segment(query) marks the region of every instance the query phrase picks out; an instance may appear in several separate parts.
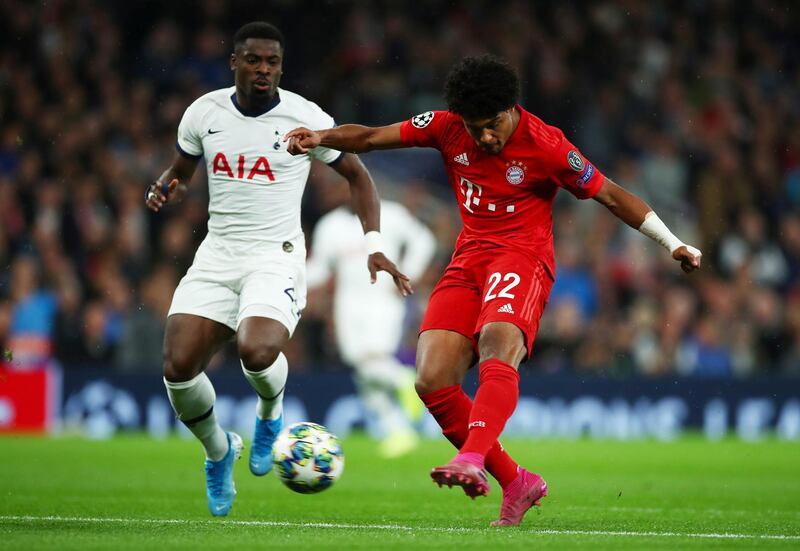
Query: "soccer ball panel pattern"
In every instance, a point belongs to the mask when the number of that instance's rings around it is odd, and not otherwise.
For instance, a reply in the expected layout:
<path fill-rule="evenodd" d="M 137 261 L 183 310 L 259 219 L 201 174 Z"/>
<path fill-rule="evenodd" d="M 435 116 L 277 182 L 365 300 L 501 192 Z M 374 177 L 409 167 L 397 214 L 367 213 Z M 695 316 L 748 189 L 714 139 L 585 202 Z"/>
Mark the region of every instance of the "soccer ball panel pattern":
<path fill-rule="evenodd" d="M 276 440 L 273 447 L 273 461 L 277 477 L 290 489 L 299 493 L 318 493 L 332 486 L 342 473 L 344 466 L 344 456 L 342 448 L 337 438 L 322 426 L 314 423 L 301 422 L 285 427 Z"/>

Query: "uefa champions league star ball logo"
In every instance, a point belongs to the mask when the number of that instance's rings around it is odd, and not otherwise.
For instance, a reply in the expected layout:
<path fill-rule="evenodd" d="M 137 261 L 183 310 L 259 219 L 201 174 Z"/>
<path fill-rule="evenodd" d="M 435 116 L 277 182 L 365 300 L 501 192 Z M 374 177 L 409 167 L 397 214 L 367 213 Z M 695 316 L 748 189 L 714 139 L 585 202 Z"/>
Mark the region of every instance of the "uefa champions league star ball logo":
<path fill-rule="evenodd" d="M 527 168 L 522 162 L 512 161 L 511 163 L 507 163 L 508 167 L 506 173 L 506 178 L 509 183 L 513 185 L 518 185 L 524 181 L 525 175 L 525 169 Z"/>
<path fill-rule="evenodd" d="M 426 128 L 424 127 L 428 126 L 433 119 L 435 115 L 432 111 L 428 111 L 412 117 L 411 121 L 413 126 L 419 129 Z"/>

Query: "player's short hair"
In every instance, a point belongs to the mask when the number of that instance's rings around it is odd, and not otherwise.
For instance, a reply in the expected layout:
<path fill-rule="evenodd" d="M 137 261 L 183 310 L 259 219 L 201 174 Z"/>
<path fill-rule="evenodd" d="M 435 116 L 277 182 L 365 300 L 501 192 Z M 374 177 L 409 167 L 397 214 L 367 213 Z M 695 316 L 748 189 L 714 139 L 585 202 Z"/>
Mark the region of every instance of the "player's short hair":
<path fill-rule="evenodd" d="M 516 71 L 506 62 L 496 57 L 487 55 L 465 57 L 451 69 L 445 84 L 445 99 L 450 111 L 469 119 L 483 119 L 493 117 L 498 113 L 514 106 L 518 100 L 520 85 Z"/>
<path fill-rule="evenodd" d="M 234 49 L 238 49 L 247 39 L 254 38 L 275 40 L 280 44 L 282 51 L 285 47 L 285 41 L 282 32 L 275 26 L 267 22 L 261 21 L 255 21 L 246 24 L 239 28 L 234 35 L 233 39 Z"/>

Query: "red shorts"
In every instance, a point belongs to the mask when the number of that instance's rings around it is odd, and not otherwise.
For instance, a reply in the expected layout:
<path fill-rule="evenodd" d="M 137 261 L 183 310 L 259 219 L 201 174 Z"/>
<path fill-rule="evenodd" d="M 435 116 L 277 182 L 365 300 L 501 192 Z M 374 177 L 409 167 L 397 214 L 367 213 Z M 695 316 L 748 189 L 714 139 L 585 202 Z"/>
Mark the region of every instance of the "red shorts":
<path fill-rule="evenodd" d="M 529 356 L 541 319 L 554 280 L 543 263 L 524 251 L 516 249 L 492 247 L 472 250 L 465 253 L 456 253 L 432 293 L 425 316 L 420 327 L 420 332 L 433 329 L 451 330 L 470 338 L 477 353 L 477 339 L 482 327 L 491 322 L 511 322 L 522 331 Z"/>

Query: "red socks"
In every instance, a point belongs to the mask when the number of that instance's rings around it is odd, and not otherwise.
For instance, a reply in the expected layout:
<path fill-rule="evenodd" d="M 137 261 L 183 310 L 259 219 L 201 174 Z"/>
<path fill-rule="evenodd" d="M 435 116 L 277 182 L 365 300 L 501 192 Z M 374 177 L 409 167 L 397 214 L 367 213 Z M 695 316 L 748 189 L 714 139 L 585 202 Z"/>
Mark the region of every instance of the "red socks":
<path fill-rule="evenodd" d="M 519 374 L 512 366 L 496 359 L 492 359 L 480 363 L 480 382 L 469 418 L 469 435 L 459 453 L 477 453 L 485 456 L 501 433 L 507 421 L 513 413 L 517 405 L 519 393 Z"/>
<path fill-rule="evenodd" d="M 457 448 L 463 446 L 469 435 L 468 425 L 473 404 L 460 385 L 454 385 L 420 396 L 427 408 L 442 429 L 444 436 Z M 495 439 L 485 458 L 485 466 L 488 471 L 499 483 L 504 488 L 517 477 L 518 465 Z"/>

